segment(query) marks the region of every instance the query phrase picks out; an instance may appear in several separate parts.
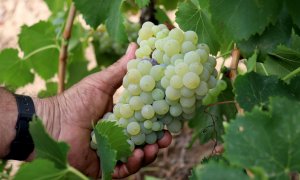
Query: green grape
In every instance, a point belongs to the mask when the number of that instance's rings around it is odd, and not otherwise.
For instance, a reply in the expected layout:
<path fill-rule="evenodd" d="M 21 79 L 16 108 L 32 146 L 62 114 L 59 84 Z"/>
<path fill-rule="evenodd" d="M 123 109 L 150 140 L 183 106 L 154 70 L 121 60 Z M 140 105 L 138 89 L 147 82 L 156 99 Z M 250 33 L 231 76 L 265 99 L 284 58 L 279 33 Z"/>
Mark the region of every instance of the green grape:
<path fill-rule="evenodd" d="M 157 138 L 157 134 L 154 132 L 151 133 L 146 135 L 145 142 L 148 144 L 154 144 L 156 142 Z"/>
<path fill-rule="evenodd" d="M 195 46 L 196 45 L 198 41 L 198 37 L 196 33 L 193 31 L 187 31 L 184 33 L 185 39 L 183 40 L 188 41 L 192 42 Z"/>
<path fill-rule="evenodd" d="M 151 29 L 154 35 L 156 36 L 157 34 L 160 30 L 161 29 L 157 26 L 153 26 Z"/>
<path fill-rule="evenodd" d="M 224 91 L 227 87 L 227 83 L 223 80 L 219 80 L 217 83 L 217 87 L 221 90 L 219 91 Z"/>
<path fill-rule="evenodd" d="M 210 76 L 210 75 L 207 69 L 204 68 L 200 76 L 201 81 L 208 81 L 208 80 Z"/>
<path fill-rule="evenodd" d="M 130 84 L 133 83 L 133 84 L 135 83 L 139 83 L 139 82 L 141 78 L 142 77 L 140 72 L 136 69 L 130 69 L 127 73 L 127 75 L 125 75 L 129 78 L 127 79 Z"/>
<path fill-rule="evenodd" d="M 173 61 L 174 62 L 178 59 L 183 59 L 184 57 L 184 55 L 182 54 L 176 54 L 171 57 L 171 61 L 174 65 Z"/>
<path fill-rule="evenodd" d="M 144 91 L 149 92 L 153 90 L 155 86 L 155 81 L 152 76 L 148 75 L 146 75 L 142 77 L 140 81 L 140 88 Z"/>
<path fill-rule="evenodd" d="M 133 96 L 135 96 L 140 95 L 140 94 L 142 91 L 139 85 L 135 84 L 130 84 L 128 87 L 128 92 Z"/>
<path fill-rule="evenodd" d="M 150 38 L 151 36 L 152 38 L 153 33 L 151 29 L 149 28 L 141 28 L 139 32 L 138 33 L 140 39 L 141 37 L 141 40 L 146 40 Z"/>
<path fill-rule="evenodd" d="M 170 83 L 167 77 L 165 75 L 161 80 L 161 85 L 165 90 L 169 85 Z"/>
<path fill-rule="evenodd" d="M 195 96 L 193 96 L 188 98 L 186 97 L 181 97 L 180 99 L 180 103 L 182 107 L 191 107 L 195 105 L 196 101 L 196 100 Z"/>
<path fill-rule="evenodd" d="M 152 76 L 155 81 L 160 81 L 161 79 L 164 75 L 164 67 L 160 65 L 156 65 L 152 67 L 150 71 L 150 75 Z"/>
<path fill-rule="evenodd" d="M 129 103 L 130 107 L 134 110 L 136 111 L 137 110 L 143 109 L 141 108 L 145 105 L 144 104 L 140 96 L 134 96 L 130 98 Z"/>
<path fill-rule="evenodd" d="M 168 86 L 166 90 L 166 97 L 170 99 L 171 100 L 176 100 L 180 98 L 181 94 L 179 90 L 172 88 L 174 87 Z"/>
<path fill-rule="evenodd" d="M 143 145 L 145 142 L 145 136 L 146 138 L 145 134 L 141 133 L 141 134 L 131 136 L 131 141 L 134 142 L 135 145 Z"/>
<path fill-rule="evenodd" d="M 128 88 L 129 85 L 128 76 L 125 75 L 123 78 L 122 83 L 123 81 L 123 86 L 124 88 Z"/>
<path fill-rule="evenodd" d="M 153 121 L 152 130 L 155 131 L 159 131 L 163 129 L 163 125 L 162 122 L 158 121 L 154 122 Z"/>
<path fill-rule="evenodd" d="M 169 107 L 168 103 L 164 100 L 156 100 L 158 101 L 154 101 L 152 107 L 153 105 L 153 108 L 156 114 L 157 113 L 159 115 L 163 115 L 167 113 L 168 113 L 169 109 Z"/>
<path fill-rule="evenodd" d="M 210 94 L 207 94 L 202 100 L 202 104 L 204 105 L 208 105 L 212 103 L 214 99 L 213 98 Z"/>
<path fill-rule="evenodd" d="M 120 118 L 118 122 L 118 125 L 121 127 L 126 128 L 129 122 L 128 120 L 124 118 Z"/>
<path fill-rule="evenodd" d="M 192 89 L 194 89 L 198 87 L 200 83 L 200 79 L 198 75 L 197 77 L 197 74 L 193 72 L 190 72 L 186 73 L 183 77 L 183 83 L 185 87 Z"/>
<path fill-rule="evenodd" d="M 167 115 L 165 116 L 161 119 L 162 124 L 163 123 L 164 124 L 168 124 L 173 120 L 172 116 L 168 115 Z"/>
<path fill-rule="evenodd" d="M 196 110 L 196 106 L 194 105 L 190 107 L 182 107 L 182 109 L 183 113 L 187 114 L 191 114 L 195 112 Z"/>
<path fill-rule="evenodd" d="M 208 91 L 208 86 L 206 82 L 202 81 L 201 81 L 199 86 L 197 87 L 195 91 L 197 95 L 202 96 L 206 95 Z"/>
<path fill-rule="evenodd" d="M 170 64 L 171 62 L 170 61 L 170 57 L 166 54 L 164 54 L 163 57 L 163 63 L 166 64 Z"/>
<path fill-rule="evenodd" d="M 122 114 L 121 116 L 120 110 L 121 104 L 117 103 L 119 104 L 116 104 L 113 108 L 113 113 L 117 118 L 121 118 Z"/>
<path fill-rule="evenodd" d="M 169 65 L 168 67 L 167 65 L 167 67 L 164 73 L 165 73 L 165 76 L 169 79 L 171 79 L 172 76 L 175 75 L 175 70 L 174 66 Z"/>
<path fill-rule="evenodd" d="M 163 51 L 163 49 L 164 43 L 166 39 L 158 39 L 155 43 L 155 48 L 158 50 Z"/>
<path fill-rule="evenodd" d="M 132 110 L 129 104 L 122 104 L 120 107 L 120 113 L 122 117 L 126 118 L 130 118 L 133 114 L 134 113 L 133 108 Z"/>
<path fill-rule="evenodd" d="M 200 61 L 200 57 L 198 53 L 194 51 L 191 51 L 189 52 L 184 55 L 184 62 L 187 64 L 195 63 L 199 63 Z"/>
<path fill-rule="evenodd" d="M 155 26 L 152 22 L 148 21 L 144 23 L 143 22 L 142 28 L 145 28 L 150 29 L 154 26 Z"/>
<path fill-rule="evenodd" d="M 173 88 L 177 89 L 181 89 L 179 88 L 183 87 L 182 77 L 178 76 L 179 75 L 174 75 L 170 80 L 170 84 Z"/>
<path fill-rule="evenodd" d="M 177 75 L 182 76 L 188 72 L 189 70 L 189 68 L 187 64 L 185 63 L 178 63 L 175 67 L 175 71 Z"/>
<path fill-rule="evenodd" d="M 153 52 L 151 57 L 154 59 L 160 64 L 163 62 L 163 56 L 164 54 L 161 50 L 155 49 Z"/>
<path fill-rule="evenodd" d="M 216 59 L 214 57 L 210 56 L 209 55 L 208 61 L 209 65 L 210 63 L 212 67 L 215 67 L 217 63 Z"/>
<path fill-rule="evenodd" d="M 177 117 L 181 115 L 182 111 L 182 108 L 180 104 L 178 104 L 170 106 L 170 113 L 173 117 Z"/>
<path fill-rule="evenodd" d="M 194 96 L 194 92 L 195 94 L 194 90 L 190 89 L 186 87 L 182 87 L 180 91 L 181 95 L 184 97 L 190 97 Z"/>
<path fill-rule="evenodd" d="M 144 105 L 141 111 L 142 115 L 145 119 L 150 119 L 154 117 L 155 113 L 155 112 L 152 106 L 150 105 Z"/>
<path fill-rule="evenodd" d="M 192 72 L 197 73 L 195 74 L 200 75 L 202 73 L 203 69 L 203 65 L 199 63 L 191 63 L 189 66 L 189 70 Z"/>
<path fill-rule="evenodd" d="M 139 121 L 144 121 L 145 119 L 142 115 L 141 111 L 135 111 L 134 116 L 134 118 L 138 120 Z"/>
<path fill-rule="evenodd" d="M 168 104 L 171 105 L 176 105 L 178 103 L 179 99 L 175 100 L 171 100 L 167 98 L 165 99 Z"/>
<path fill-rule="evenodd" d="M 176 40 L 180 43 L 182 43 L 185 37 L 184 33 L 179 29 L 177 28 L 172 29 L 169 33 L 169 37 Z"/>
<path fill-rule="evenodd" d="M 175 119 L 171 122 L 172 123 L 167 124 L 167 129 L 172 133 L 178 133 L 180 132 L 182 128 L 182 124 L 179 120 Z"/>
<path fill-rule="evenodd" d="M 182 59 L 176 59 L 174 63 L 175 66 L 181 63 L 184 63 L 184 60 Z"/>
<path fill-rule="evenodd" d="M 164 51 L 168 56 L 172 56 L 179 53 L 180 51 L 180 45 L 178 41 L 177 40 L 169 39 L 164 45 L 163 47 Z"/>
<path fill-rule="evenodd" d="M 156 90 L 155 88 L 152 92 L 152 97 L 155 101 L 164 99 L 165 95 L 164 91 L 161 89 L 156 88 Z"/>
<path fill-rule="evenodd" d="M 210 76 L 210 77 L 207 83 L 208 83 L 208 86 L 210 89 L 215 87 L 217 83 L 217 81 L 215 77 L 214 76 Z"/>
<path fill-rule="evenodd" d="M 204 49 L 209 55 L 210 53 L 210 49 L 207 44 L 201 43 L 202 44 L 198 44 L 197 47 L 197 48 L 202 49 Z"/>
<path fill-rule="evenodd" d="M 218 96 L 220 92 L 218 88 L 211 88 L 213 89 L 209 89 L 208 93 L 213 97 L 217 97 Z"/>
<path fill-rule="evenodd" d="M 127 63 L 127 70 L 133 69 L 137 68 L 137 66 L 139 62 L 139 60 L 138 59 L 134 59 L 130 61 Z"/>
<path fill-rule="evenodd" d="M 131 135 L 136 135 L 140 133 L 141 128 L 139 124 L 140 123 L 134 122 L 130 122 L 127 126 L 127 132 Z"/>
<path fill-rule="evenodd" d="M 202 64 L 206 62 L 207 62 L 209 55 L 204 49 L 198 49 L 195 51 L 199 54 L 200 58 L 200 61 Z"/>
<path fill-rule="evenodd" d="M 141 122 L 140 125 L 141 129 L 141 133 L 145 134 L 146 135 L 151 133 L 152 131 L 152 129 L 148 129 L 145 127 L 143 122 Z"/>
<path fill-rule="evenodd" d="M 142 92 L 140 95 L 141 98 L 144 104 L 152 104 L 153 100 L 152 93 L 148 92 Z"/>
<path fill-rule="evenodd" d="M 142 75 L 148 75 L 152 67 L 152 64 L 147 60 L 143 60 L 139 62 L 137 66 L 137 68 L 140 72 Z"/>
<path fill-rule="evenodd" d="M 196 50 L 196 46 L 190 41 L 186 41 L 182 43 L 181 48 L 181 53 L 185 54 L 185 53 Z"/>
<path fill-rule="evenodd" d="M 152 126 L 153 124 L 151 120 L 147 120 L 143 122 L 145 123 L 143 124 L 146 129 L 152 129 Z"/>

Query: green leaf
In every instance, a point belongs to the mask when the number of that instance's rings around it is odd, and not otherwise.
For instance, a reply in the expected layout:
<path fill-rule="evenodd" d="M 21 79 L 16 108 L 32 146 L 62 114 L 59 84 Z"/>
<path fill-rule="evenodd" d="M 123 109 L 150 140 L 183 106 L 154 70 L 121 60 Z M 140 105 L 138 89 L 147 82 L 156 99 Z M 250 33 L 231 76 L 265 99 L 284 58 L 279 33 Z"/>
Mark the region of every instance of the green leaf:
<path fill-rule="evenodd" d="M 29 83 L 33 82 L 34 78 L 34 76 L 30 71 L 30 65 L 29 67 L 28 61 L 21 60 L 18 56 L 18 51 L 15 49 L 6 49 L 1 52 L 0 53 L 0 84 L 2 83 L 6 86 L 15 89 L 19 87 L 21 87 Z"/>
<path fill-rule="evenodd" d="M 49 22 L 42 21 L 32 26 L 26 26 L 28 25 L 23 26 L 20 34 L 19 35 L 19 43 L 20 47 L 24 53 L 24 59 L 29 60 L 32 65 L 34 69 L 43 79 L 47 80 L 53 77 L 57 71 L 58 66 L 58 62 L 59 50 L 56 40 L 55 27 Z"/>
<path fill-rule="evenodd" d="M 104 23 L 108 16 L 111 6 L 111 1 L 103 0 L 74 0 L 75 5 L 77 10 L 78 10 L 82 13 L 83 17 L 88 25 L 95 29 L 102 23 Z"/>
<path fill-rule="evenodd" d="M 40 98 L 44 98 L 54 96 L 57 94 L 57 83 L 55 82 L 47 82 L 46 85 L 46 90 L 43 90 L 38 93 L 38 97 Z"/>
<path fill-rule="evenodd" d="M 299 75 L 295 77 L 290 81 L 289 88 L 292 93 L 293 91 L 293 94 L 298 98 L 296 99 L 300 99 L 300 75 Z"/>
<path fill-rule="evenodd" d="M 165 10 L 164 10 L 161 8 L 157 7 L 156 9 L 155 16 L 155 20 L 156 18 L 159 22 L 160 23 L 164 24 L 165 23 L 171 23 L 171 21 L 167 14 L 166 14 Z"/>
<path fill-rule="evenodd" d="M 300 157 L 299 144 L 297 142 L 300 137 L 300 102 L 278 97 L 271 99 L 268 107 L 269 111 L 263 111 L 258 108 L 254 108 L 254 110 L 242 116 L 237 117 L 235 121 L 232 122 L 226 130 L 226 133 L 224 137 L 224 147 L 226 150 L 224 154 L 225 157 L 230 160 L 233 165 L 237 165 L 244 168 L 259 167 L 264 169 L 270 179 L 289 179 L 289 174 L 292 172 L 300 172 Z"/>
<path fill-rule="evenodd" d="M 156 3 L 159 5 L 163 5 L 166 10 L 175 10 L 177 7 L 179 0 L 171 0 L 173 1 L 167 0 L 158 0 Z"/>
<path fill-rule="evenodd" d="M 225 1 L 213 0 L 210 3 L 210 9 L 212 16 L 212 20 L 218 32 L 223 34 L 223 35 L 235 40 L 240 40 L 244 39 L 246 40 L 252 35 L 257 33 L 261 34 L 269 24 L 275 22 L 281 9 L 282 5 L 282 0 L 229 0 Z"/>
<path fill-rule="evenodd" d="M 64 10 L 65 5 L 65 1 L 59 0 L 44 0 L 44 1 L 47 5 L 49 9 L 52 13 L 52 15 Z"/>
<path fill-rule="evenodd" d="M 14 178 L 15 180 L 36 179 L 34 180 L 41 179 L 51 179 L 55 180 L 62 179 L 66 174 L 63 169 L 60 169 L 56 167 L 55 163 L 50 161 L 46 159 L 37 159 L 30 163 L 23 164 L 19 170 L 18 171 Z"/>
<path fill-rule="evenodd" d="M 122 1 L 118 0 L 110 0 L 110 3 L 111 7 L 109 13 L 108 18 L 106 22 L 106 27 L 109 34 L 112 38 L 118 42 L 125 43 L 128 41 L 127 36 L 125 29 L 124 22 L 124 18 L 122 13 L 120 9 L 121 9 L 121 7 Z"/>
<path fill-rule="evenodd" d="M 282 77 L 283 77 L 292 71 L 290 71 L 290 70 L 283 65 L 281 61 L 275 58 L 268 56 L 267 56 L 263 64 L 264 64 L 265 69 L 269 76 L 270 75 L 275 75 L 281 78 Z"/>
<path fill-rule="evenodd" d="M 4 169 L 6 165 L 6 161 L 0 159 L 0 173 L 3 172 Z"/>
<path fill-rule="evenodd" d="M 68 69 L 68 80 L 67 87 L 70 87 L 78 82 L 88 75 L 89 73 L 87 69 L 88 63 L 87 61 L 73 61 L 73 62 L 69 64 Z"/>
<path fill-rule="evenodd" d="M 237 44 L 244 58 L 246 58 L 250 57 L 253 53 L 256 48 L 259 52 L 258 61 L 263 61 L 264 60 L 266 55 L 274 50 L 278 45 L 279 44 L 287 44 L 290 38 L 291 34 L 292 26 L 292 22 L 286 11 L 283 10 L 281 13 L 277 22 L 275 25 L 269 25 L 261 35 L 256 34 L 252 36 L 247 40 L 243 41 L 239 41 Z M 276 1 L 273 2 L 276 3 Z M 247 22 L 249 25 L 248 21 Z"/>
<path fill-rule="evenodd" d="M 210 14 L 199 6 L 197 6 L 193 3 L 191 1 L 187 1 L 179 4 L 178 10 L 176 13 L 176 22 L 179 24 L 180 28 L 184 30 L 184 31 L 191 30 L 195 31 L 197 33 L 199 40 L 199 42 L 203 43 L 207 43 L 210 48 L 212 54 L 216 54 L 219 50 L 220 46 L 217 35 L 214 28 L 211 23 L 211 19 Z"/>
<path fill-rule="evenodd" d="M 290 14 L 293 19 L 294 24 L 296 24 L 300 29 L 300 13 L 298 7 L 300 7 L 300 2 L 296 0 L 286 0 L 286 3 Z"/>
<path fill-rule="evenodd" d="M 255 71 L 256 67 L 257 57 L 257 51 L 255 51 L 253 55 L 248 59 L 247 64 L 247 72 Z"/>
<path fill-rule="evenodd" d="M 32 136 L 35 146 L 35 150 L 37 157 L 38 158 L 42 158 L 47 159 L 52 162 L 53 162 L 56 168 L 66 168 L 67 166 L 67 153 L 69 148 L 67 144 L 62 142 L 57 142 L 50 137 L 47 133 L 43 125 L 41 120 L 37 119 L 34 119 L 30 124 L 30 132 Z"/>
<path fill-rule="evenodd" d="M 103 120 L 97 124 L 94 130 L 96 138 L 97 144 L 97 152 L 101 159 L 100 163 L 102 168 L 102 176 L 105 180 L 107 179 L 111 179 L 111 174 L 112 174 L 117 161 L 118 160 L 123 157 L 127 157 L 131 155 L 130 146 L 127 141 L 128 137 L 124 134 L 123 130 L 124 129 L 118 126 L 117 126 L 116 122 L 115 122 Z"/>
<path fill-rule="evenodd" d="M 210 162 L 204 165 L 199 165 L 193 168 L 192 173 L 192 175 L 188 178 L 191 180 L 197 180 L 201 179 L 208 180 L 225 180 L 240 179 L 238 180 L 250 179 L 245 173 L 242 168 L 233 167 L 225 164 L 226 163 L 222 163 Z"/>
<path fill-rule="evenodd" d="M 137 7 L 142 8 L 146 6 L 150 3 L 150 0 L 135 0 L 135 3 L 139 6 Z"/>
<path fill-rule="evenodd" d="M 235 99 L 244 110 L 249 111 L 256 105 L 264 105 L 269 102 L 269 97 L 274 96 L 285 96 L 290 98 L 293 99 L 296 97 L 297 91 L 293 91 L 289 89 L 288 85 L 274 76 L 263 76 L 253 72 L 251 72 L 244 75 L 240 76 L 237 77 L 234 84 L 234 91 L 236 95 Z"/>

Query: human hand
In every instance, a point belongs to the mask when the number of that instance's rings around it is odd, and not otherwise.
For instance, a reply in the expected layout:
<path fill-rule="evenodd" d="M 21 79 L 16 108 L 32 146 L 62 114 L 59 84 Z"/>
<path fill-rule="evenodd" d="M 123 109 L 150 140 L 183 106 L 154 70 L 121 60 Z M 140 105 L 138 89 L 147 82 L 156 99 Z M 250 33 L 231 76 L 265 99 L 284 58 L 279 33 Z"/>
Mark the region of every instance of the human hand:
<path fill-rule="evenodd" d="M 63 93 L 54 97 L 43 99 L 34 99 L 37 115 L 43 120 L 47 130 L 54 139 L 67 142 L 71 146 L 68 156 L 70 164 L 87 175 L 95 178 L 99 176 L 100 170 L 99 160 L 95 151 L 90 148 L 90 134 L 92 130 L 92 125 L 107 112 L 112 111 L 113 103 L 113 95 L 122 83 L 122 79 L 126 73 L 126 66 L 128 61 L 135 58 L 136 44 L 131 44 L 128 49 L 126 54 L 117 62 L 103 71 L 90 75 Z M 129 158 L 127 163 L 116 166 L 113 176 L 115 178 L 120 178 L 128 176 L 136 172 L 144 165 L 146 165 L 154 161 L 158 152 L 159 148 L 167 147 L 171 142 L 171 137 L 170 133 L 166 131 L 164 137 L 155 144 L 147 145 L 142 149 L 136 149 L 133 153 L 132 157 Z"/>

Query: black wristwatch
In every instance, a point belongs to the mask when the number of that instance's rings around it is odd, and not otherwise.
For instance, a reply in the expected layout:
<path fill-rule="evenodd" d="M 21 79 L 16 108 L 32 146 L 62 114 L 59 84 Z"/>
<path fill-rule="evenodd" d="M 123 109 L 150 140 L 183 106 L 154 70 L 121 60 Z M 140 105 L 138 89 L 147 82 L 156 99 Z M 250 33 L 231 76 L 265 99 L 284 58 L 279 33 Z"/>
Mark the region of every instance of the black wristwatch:
<path fill-rule="evenodd" d="M 29 123 L 32 119 L 35 113 L 35 109 L 33 101 L 29 96 L 15 95 L 16 100 L 18 109 L 18 117 L 15 129 L 16 129 L 16 136 L 14 140 L 12 142 L 10 147 L 10 151 L 9 154 L 3 159 L 12 160 L 26 160 L 31 153 L 33 152 L 34 148 L 34 143 L 29 131 Z"/>

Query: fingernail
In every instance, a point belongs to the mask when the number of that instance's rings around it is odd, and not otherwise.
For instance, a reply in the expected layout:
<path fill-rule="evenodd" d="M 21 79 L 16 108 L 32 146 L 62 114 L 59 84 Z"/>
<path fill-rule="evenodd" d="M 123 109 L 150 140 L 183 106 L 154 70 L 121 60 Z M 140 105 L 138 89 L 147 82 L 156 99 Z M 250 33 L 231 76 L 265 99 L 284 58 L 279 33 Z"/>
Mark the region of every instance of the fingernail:
<path fill-rule="evenodd" d="M 126 55 L 127 54 L 132 50 L 134 44 L 132 43 L 130 43 L 126 51 Z"/>

